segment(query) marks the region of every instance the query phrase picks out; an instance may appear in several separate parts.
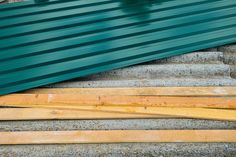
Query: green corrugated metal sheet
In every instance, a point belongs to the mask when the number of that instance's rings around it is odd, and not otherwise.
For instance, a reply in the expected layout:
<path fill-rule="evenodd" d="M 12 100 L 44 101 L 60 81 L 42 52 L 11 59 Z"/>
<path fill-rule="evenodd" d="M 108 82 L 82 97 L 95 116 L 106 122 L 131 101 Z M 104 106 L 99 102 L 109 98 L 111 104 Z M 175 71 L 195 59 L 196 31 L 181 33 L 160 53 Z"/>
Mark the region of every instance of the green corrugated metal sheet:
<path fill-rule="evenodd" d="M 52 0 L 41 3 L 30 1 L 20 3 L 6 4 L 0 6 L 0 51 L 1 55 L 0 60 L 0 95 L 58 82 L 100 72 L 144 62 L 216 46 L 236 42 L 236 0 L 136 0 L 103 0 L 99 1 L 95 0 Z"/>

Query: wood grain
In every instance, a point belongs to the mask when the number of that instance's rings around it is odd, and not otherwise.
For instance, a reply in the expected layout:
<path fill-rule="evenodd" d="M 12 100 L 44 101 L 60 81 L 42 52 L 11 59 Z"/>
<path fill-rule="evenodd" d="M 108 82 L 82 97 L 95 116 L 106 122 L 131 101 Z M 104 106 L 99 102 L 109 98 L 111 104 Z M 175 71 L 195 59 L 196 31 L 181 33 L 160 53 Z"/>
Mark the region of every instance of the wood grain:
<path fill-rule="evenodd" d="M 61 109 L 73 109 L 91 111 L 113 112 L 125 113 L 134 114 L 145 114 L 158 115 L 163 115 L 177 117 L 191 118 L 202 119 L 221 120 L 232 121 L 236 121 L 236 110 L 213 109 L 197 108 L 188 108 L 168 107 L 144 107 L 124 106 L 79 106 L 59 105 L 37 105 L 33 106 L 30 107 L 34 107 L 51 108 L 56 109 L 54 108 Z"/>
<path fill-rule="evenodd" d="M 1 108 L 0 111 L 0 120 L 4 121 L 5 120 L 47 120 L 58 119 L 56 120 L 63 119 L 80 119 L 78 120 L 85 119 L 134 119 L 143 118 L 141 119 L 150 118 L 174 118 L 174 117 L 162 115 L 139 114 L 131 114 L 127 113 L 111 112 L 93 111 L 79 110 L 75 110 L 57 109 L 53 109 L 33 108 Z"/>
<path fill-rule="evenodd" d="M 153 107 L 198 107 L 210 108 L 231 109 L 236 109 L 236 97 L 179 97 L 157 96 L 121 96 L 123 95 L 118 96 L 94 95 L 70 94 L 11 94 L 13 95 L 0 96 L 0 106 L 10 106 L 25 107 L 29 107 L 37 105 L 55 105 L 62 104 L 70 106 L 129 106 L 133 106 L 138 107 L 143 106 L 148 107 L 152 106 Z"/>
<path fill-rule="evenodd" d="M 142 143 L 149 142 L 157 142 L 155 143 L 164 142 L 178 142 L 176 143 L 185 142 L 236 142 L 236 130 L 115 130 L 103 131 L 105 130 L 97 131 L 92 131 L 89 130 L 85 131 L 44 131 L 38 132 L 40 131 L 35 132 L 31 131 L 27 132 L 0 132 L 0 145 L 8 144 L 6 145 L 25 144 L 64 144 L 87 143 L 123 143 L 144 142 Z"/>

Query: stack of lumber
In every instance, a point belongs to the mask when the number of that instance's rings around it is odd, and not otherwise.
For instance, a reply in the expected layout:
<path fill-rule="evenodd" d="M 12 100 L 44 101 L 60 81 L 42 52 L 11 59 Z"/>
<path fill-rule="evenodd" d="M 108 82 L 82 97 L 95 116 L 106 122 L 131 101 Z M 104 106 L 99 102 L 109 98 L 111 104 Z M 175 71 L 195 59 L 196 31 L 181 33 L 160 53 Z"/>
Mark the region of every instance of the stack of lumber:
<path fill-rule="evenodd" d="M 129 119 L 162 118 L 182 118 L 205 119 L 217 120 L 236 121 L 236 87 L 233 86 L 229 87 L 155 87 L 133 88 L 49 88 L 32 90 L 21 93 L 8 95 L 0 97 L 0 120 L 4 121 L 9 120 L 44 120 L 67 119 Z M 44 144 L 77 143 L 112 143 L 135 142 L 236 142 L 236 130 L 101 130 L 97 131 L 87 130 L 77 130 L 73 131 L 40 131 L 6 132 L 0 132 L 0 144 Z"/>

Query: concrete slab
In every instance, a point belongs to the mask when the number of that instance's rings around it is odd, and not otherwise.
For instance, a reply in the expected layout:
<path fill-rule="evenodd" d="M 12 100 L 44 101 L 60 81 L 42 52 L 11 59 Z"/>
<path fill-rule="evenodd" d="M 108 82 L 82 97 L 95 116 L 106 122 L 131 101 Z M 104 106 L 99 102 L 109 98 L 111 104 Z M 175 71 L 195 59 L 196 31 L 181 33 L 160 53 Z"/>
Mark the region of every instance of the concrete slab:
<path fill-rule="evenodd" d="M 224 52 L 224 62 L 225 64 L 229 64 L 230 65 L 231 73 L 231 77 L 236 78 L 236 44 L 231 44 L 233 45 L 229 45 L 223 46 L 218 48 L 218 50 Z"/>
<path fill-rule="evenodd" d="M 174 87 L 185 86 L 191 87 L 194 86 L 231 86 L 236 85 L 236 80 L 231 78 L 207 78 L 203 79 L 199 78 L 180 78 L 182 79 L 175 78 L 171 78 L 165 77 L 167 78 L 159 79 L 143 79 L 123 80 L 104 80 L 92 81 L 94 80 L 88 81 L 82 80 L 74 81 L 70 81 L 57 84 L 53 84 L 45 87 L 50 88 L 96 88 L 101 87 L 99 88 L 112 87 L 166 87 L 164 86 L 169 87 L 176 86 Z"/>
<path fill-rule="evenodd" d="M 0 122 L 0 131 L 48 131 L 71 130 L 121 130 L 125 129 L 136 130 L 153 130 L 158 129 L 156 130 L 165 129 L 236 129 L 236 122 L 224 121 L 203 120 L 187 119 L 135 119 L 131 120 L 130 118 L 126 120 L 69 120 L 37 121 L 10 121 Z"/>
<path fill-rule="evenodd" d="M 176 143 L 144 144 L 139 144 L 95 144 L 59 145 L 38 145 L 30 146 L 26 145 L 20 146 L 0 146 L 0 154 L 5 157 L 13 157 L 17 156 L 32 157 L 47 157 L 51 156 L 54 157 L 77 157 L 81 156 L 96 157 L 103 157 L 107 156 L 118 157 L 135 157 L 139 156 L 146 157 L 236 157 L 236 144 L 230 143 Z"/>

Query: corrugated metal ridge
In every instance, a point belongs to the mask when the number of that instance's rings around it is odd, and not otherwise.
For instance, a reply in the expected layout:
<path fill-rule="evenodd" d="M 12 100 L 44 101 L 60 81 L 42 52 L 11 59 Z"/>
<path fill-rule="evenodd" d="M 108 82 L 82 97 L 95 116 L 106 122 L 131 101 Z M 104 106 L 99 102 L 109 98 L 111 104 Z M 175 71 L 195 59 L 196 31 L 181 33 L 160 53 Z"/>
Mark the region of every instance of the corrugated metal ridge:
<path fill-rule="evenodd" d="M 236 0 L 173 0 L 169 1 L 145 0 L 132 1 L 128 0 L 103 0 L 99 1 L 95 0 L 53 0 L 48 2 L 34 4 L 34 0 L 20 3 L 6 4 L 0 6 L 1 13 L 0 18 L 0 95 L 23 90 L 39 86 L 62 81 L 100 72 L 144 62 L 157 59 L 185 53 L 201 49 L 236 42 Z"/>

